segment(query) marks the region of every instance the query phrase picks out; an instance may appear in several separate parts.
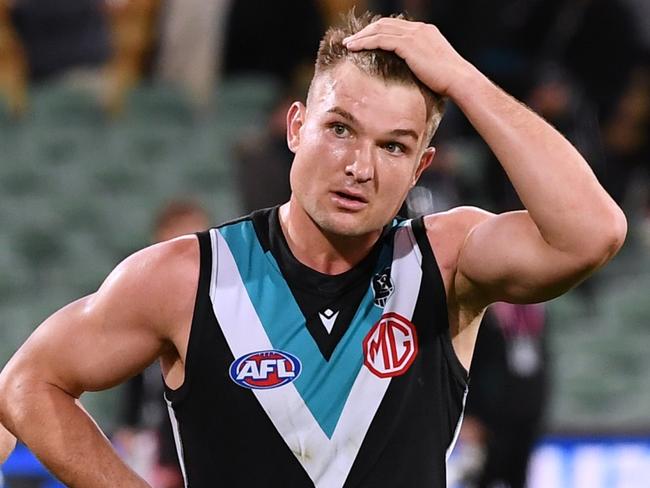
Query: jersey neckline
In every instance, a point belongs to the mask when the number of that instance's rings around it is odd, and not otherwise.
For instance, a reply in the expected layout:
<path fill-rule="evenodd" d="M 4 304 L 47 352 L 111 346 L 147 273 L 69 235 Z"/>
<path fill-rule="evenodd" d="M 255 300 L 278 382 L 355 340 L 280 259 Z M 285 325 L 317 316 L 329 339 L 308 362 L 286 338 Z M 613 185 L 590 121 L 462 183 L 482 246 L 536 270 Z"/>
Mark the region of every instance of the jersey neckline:
<path fill-rule="evenodd" d="M 256 212 L 252 216 L 253 224 L 259 240 L 265 252 L 270 252 L 275 259 L 281 271 L 285 276 L 299 287 L 315 293 L 330 296 L 335 296 L 345 292 L 356 285 L 361 279 L 367 279 L 373 270 L 385 237 L 391 229 L 390 225 L 385 226 L 381 235 L 369 252 L 359 263 L 342 273 L 332 275 L 320 272 L 306 265 L 297 259 L 290 249 L 280 223 L 279 212 L 279 205 L 271 208 Z"/>

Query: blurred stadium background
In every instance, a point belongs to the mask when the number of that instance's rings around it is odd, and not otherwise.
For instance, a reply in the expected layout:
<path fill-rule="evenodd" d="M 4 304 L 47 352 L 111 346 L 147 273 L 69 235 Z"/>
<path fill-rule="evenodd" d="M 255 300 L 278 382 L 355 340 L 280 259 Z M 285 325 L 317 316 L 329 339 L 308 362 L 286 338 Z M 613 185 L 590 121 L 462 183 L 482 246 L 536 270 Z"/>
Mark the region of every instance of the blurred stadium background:
<path fill-rule="evenodd" d="M 171 198 L 190 198 L 205 206 L 215 224 L 262 205 L 278 204 L 285 194 L 290 155 L 283 145 L 282 116 L 288 100 L 303 97 L 318 40 L 325 26 L 353 4 L 385 13 L 406 9 L 418 18 L 435 22 L 461 52 L 506 89 L 550 119 L 585 154 L 602 182 L 626 211 L 631 229 L 624 249 L 607 268 L 570 293 L 548 304 L 548 343 L 551 390 L 543 437 L 531 466 L 531 486 L 597 488 L 648 486 L 650 471 L 650 85 L 650 3 L 646 0 L 407 0 L 401 1 L 281 0 L 0 0 L 0 368 L 43 318 L 67 302 L 93 291 L 123 257 L 150 242 L 154 216 Z M 489 151 L 452 105 L 433 143 L 440 149 L 435 164 L 407 201 L 410 214 L 443 210 L 459 204 L 476 204 L 497 212 L 520 205 Z M 109 435 L 121 428 L 121 388 L 82 397 L 85 404 Z M 20 448 L 3 469 L 11 487 L 45 485 Z"/>

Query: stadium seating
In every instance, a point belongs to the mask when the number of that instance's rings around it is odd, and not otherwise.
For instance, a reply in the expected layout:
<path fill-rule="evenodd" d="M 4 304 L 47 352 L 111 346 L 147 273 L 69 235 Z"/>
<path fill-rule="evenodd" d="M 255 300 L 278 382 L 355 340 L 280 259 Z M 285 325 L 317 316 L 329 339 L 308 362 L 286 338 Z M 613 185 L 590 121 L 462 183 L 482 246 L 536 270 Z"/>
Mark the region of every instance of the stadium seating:
<path fill-rule="evenodd" d="M 265 112 L 276 95 L 277 85 L 265 78 L 226 80 L 219 85 L 216 102 L 217 110 L 198 113 L 177 89 L 162 85 L 141 86 L 130 93 L 121 118 L 107 117 L 92 92 L 61 81 L 33 87 L 30 94 L 30 112 L 21 120 L 13 120 L 8 112 L 0 112 L 0 222 L 0 308 L 2 319 L 0 330 L 0 366 L 4 363 L 38 323 L 63 304 L 95 290 L 109 271 L 124 257 L 149 243 L 153 217 L 164 202 L 174 197 L 192 197 L 206 206 L 216 223 L 238 216 L 240 205 L 233 180 L 230 146 L 249 125 L 263 123 Z M 103 425 L 110 430 L 115 420 L 114 395 L 104 394 L 87 400 Z"/>

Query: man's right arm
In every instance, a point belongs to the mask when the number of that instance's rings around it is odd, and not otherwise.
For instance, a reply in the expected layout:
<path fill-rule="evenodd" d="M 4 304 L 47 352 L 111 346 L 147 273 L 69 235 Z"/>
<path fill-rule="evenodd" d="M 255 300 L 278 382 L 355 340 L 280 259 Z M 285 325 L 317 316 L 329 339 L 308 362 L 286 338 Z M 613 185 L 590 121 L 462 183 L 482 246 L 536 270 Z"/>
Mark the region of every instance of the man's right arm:
<path fill-rule="evenodd" d="M 8 431 L 4 427 L 0 422 L 0 466 L 4 463 L 14 449 L 16 442 L 16 438 Z"/>
<path fill-rule="evenodd" d="M 181 331 L 189 331 L 198 278 L 199 260 L 198 246 L 195 237 L 186 237 L 153 246 L 131 256 L 115 269 L 96 293 L 72 303 L 47 319 L 31 336 L 8 363 L 0 375 L 0 421 L 14 434 L 59 478 L 69 487 L 143 487 L 148 485 L 122 462 L 92 418 L 83 410 L 78 400 L 83 392 L 107 389 L 136 374 L 162 354 L 175 350 L 183 360 L 187 336 Z"/>

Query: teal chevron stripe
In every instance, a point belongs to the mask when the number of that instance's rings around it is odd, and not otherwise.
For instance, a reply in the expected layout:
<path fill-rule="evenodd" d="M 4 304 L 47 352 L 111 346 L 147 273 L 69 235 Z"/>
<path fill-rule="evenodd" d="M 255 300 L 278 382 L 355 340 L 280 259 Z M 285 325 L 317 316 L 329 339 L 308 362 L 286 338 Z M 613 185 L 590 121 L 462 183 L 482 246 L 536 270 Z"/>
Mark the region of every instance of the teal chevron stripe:
<path fill-rule="evenodd" d="M 303 367 L 300 377 L 293 383 L 307 406 L 325 434 L 331 438 L 363 361 L 362 354 L 362 341 L 372 326 L 379 320 L 382 310 L 374 306 L 372 287 L 368 289 L 353 320 L 329 361 L 325 360 L 307 328 L 305 319 L 280 271 L 277 263 L 270 252 L 265 253 L 260 245 L 251 221 L 243 221 L 219 229 L 234 258 L 249 297 L 262 324 L 274 348 L 285 351 L 298 357 Z M 375 271 L 382 270 L 391 263 L 392 246 L 383 246 Z"/>

